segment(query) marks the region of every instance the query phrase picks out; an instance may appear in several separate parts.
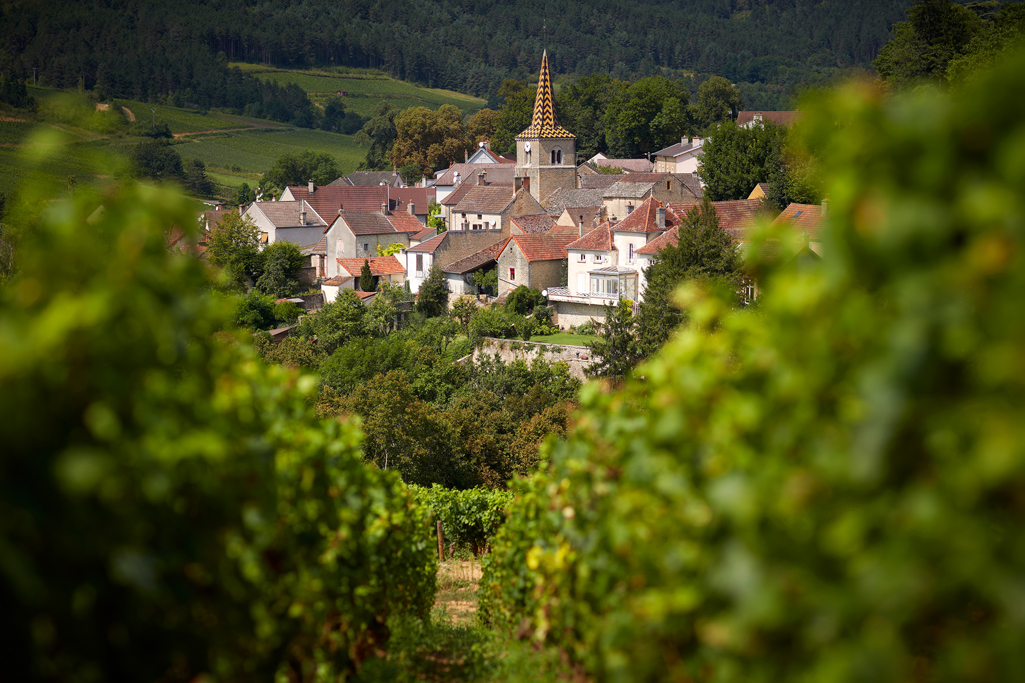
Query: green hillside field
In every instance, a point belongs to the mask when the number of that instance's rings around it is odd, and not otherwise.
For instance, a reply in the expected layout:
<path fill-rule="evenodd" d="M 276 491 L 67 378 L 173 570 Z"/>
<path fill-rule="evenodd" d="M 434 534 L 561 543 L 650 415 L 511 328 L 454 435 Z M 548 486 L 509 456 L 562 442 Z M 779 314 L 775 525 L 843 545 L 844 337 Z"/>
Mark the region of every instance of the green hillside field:
<path fill-rule="evenodd" d="M 320 102 L 342 91 L 348 93 L 342 98 L 347 109 L 363 116 L 370 116 L 374 106 L 384 100 L 402 109 L 414 106 L 424 106 L 434 110 L 447 103 L 460 108 L 465 114 L 485 107 L 486 100 L 453 91 L 420 87 L 410 83 L 393 79 L 381 73 L 370 70 L 344 69 L 286 70 L 256 64 L 230 63 L 230 67 L 237 67 L 262 79 L 273 80 L 282 84 L 293 83 L 304 89 L 314 102 Z"/>

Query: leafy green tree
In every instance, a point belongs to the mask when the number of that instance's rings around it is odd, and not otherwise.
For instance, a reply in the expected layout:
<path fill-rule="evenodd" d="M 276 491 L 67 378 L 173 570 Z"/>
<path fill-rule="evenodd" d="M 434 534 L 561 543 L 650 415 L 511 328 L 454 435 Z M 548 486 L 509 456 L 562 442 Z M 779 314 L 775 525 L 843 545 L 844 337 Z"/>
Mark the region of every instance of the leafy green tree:
<path fill-rule="evenodd" d="M 472 146 L 476 146 L 480 142 L 484 140 L 489 140 L 495 135 L 496 125 L 500 112 L 485 108 L 473 114 L 466 122 L 465 129 L 468 141 Z"/>
<path fill-rule="evenodd" d="M 966 7 L 948 0 L 922 0 L 907 10 L 908 21 L 900 22 L 893 27 L 894 38 L 881 49 L 873 64 L 880 76 L 889 84 L 898 88 L 904 88 L 926 80 L 938 81 L 944 78 L 951 61 L 963 53 L 974 38 L 984 31 L 984 24 L 977 14 Z"/>
<path fill-rule="evenodd" d="M 130 162 L 133 174 L 137 178 L 146 178 L 155 180 L 185 182 L 186 176 L 181 157 L 173 146 L 162 140 L 157 140 L 150 142 L 141 143 L 133 147 L 130 156 Z"/>
<path fill-rule="evenodd" d="M 328 153 L 305 150 L 297 154 L 285 154 L 278 158 L 272 166 L 261 178 L 259 185 L 260 192 L 267 197 L 280 195 L 287 186 L 306 185 L 311 179 L 317 185 L 326 185 L 337 179 L 340 175 L 336 160 Z"/>
<path fill-rule="evenodd" d="M 647 284 L 637 317 L 637 331 L 639 347 L 644 356 L 651 356 L 667 342 L 671 334 L 684 320 L 682 312 L 672 299 L 679 285 L 689 280 L 699 280 L 722 287 L 727 291 L 736 291 L 741 286 L 742 276 L 740 255 L 729 233 L 721 229 L 715 208 L 706 197 L 702 203 L 688 210 L 678 229 L 677 244 L 669 244 L 659 251 L 646 271 Z"/>
<path fill-rule="evenodd" d="M 610 155 L 617 158 L 630 158 L 656 151 L 677 141 L 687 132 L 688 122 L 685 109 L 691 95 L 683 83 L 660 76 L 652 76 L 637 80 L 619 97 L 610 103 L 605 113 L 606 140 Z"/>
<path fill-rule="evenodd" d="M 274 310 L 274 298 L 253 291 L 239 298 L 233 316 L 233 322 L 236 326 L 255 331 L 271 329 L 276 321 Z"/>
<path fill-rule="evenodd" d="M 214 185 L 209 179 L 206 174 L 205 165 L 201 160 L 195 159 L 191 159 L 185 165 L 185 183 L 186 187 L 199 196 L 211 196 L 214 192 Z"/>
<path fill-rule="evenodd" d="M 391 256 L 399 253 L 406 247 L 401 243 L 393 243 L 383 247 L 379 245 L 376 246 L 376 252 L 378 257 L 387 256 Z"/>
<path fill-rule="evenodd" d="M 699 86 L 694 115 L 698 126 L 704 130 L 726 120 L 735 120 L 743 106 L 738 89 L 726 79 L 720 76 L 712 76 Z"/>
<path fill-rule="evenodd" d="M 424 107 L 411 107 L 395 118 L 396 137 L 389 156 L 393 166 L 400 167 L 415 164 L 418 168 L 416 176 L 433 176 L 435 170 L 447 168 L 452 164 L 463 159 L 463 154 L 472 144 L 463 126 L 461 110 L 452 105 L 445 104 L 435 111 Z"/>
<path fill-rule="evenodd" d="M 786 128 L 770 122 L 748 128 L 737 127 L 733 121 L 725 121 L 715 127 L 703 144 L 703 151 L 697 174 L 705 185 L 704 195 L 715 201 L 746 199 L 756 185 L 769 180 L 769 169 L 774 149 L 778 150 L 786 139 Z"/>
<path fill-rule="evenodd" d="M 440 204 L 436 201 L 432 200 L 429 207 L 427 222 L 427 227 L 435 228 L 440 233 L 447 230 L 444 220 L 441 216 L 441 209 Z"/>
<path fill-rule="evenodd" d="M 561 124 L 577 136 L 576 153 L 585 158 L 590 158 L 599 153 L 608 151 L 605 114 L 612 102 L 623 96 L 629 87 L 629 83 L 614 79 L 606 74 L 594 74 L 580 79 L 577 83 L 569 85 L 555 94 Z"/>
<path fill-rule="evenodd" d="M 530 87 L 523 81 L 512 79 L 506 79 L 498 90 L 498 96 L 503 99 L 504 103 L 494 123 L 494 135 L 492 139 L 492 149 L 498 153 L 512 153 L 516 152 L 515 136 L 530 126 L 536 94 L 536 86 Z"/>
<path fill-rule="evenodd" d="M 374 279 L 370 268 L 368 259 L 365 259 L 361 269 L 359 281 L 359 287 L 362 292 L 371 292 L 375 291 Z"/>
<path fill-rule="evenodd" d="M 595 362 L 584 370 L 587 375 L 593 377 L 626 378 L 642 357 L 638 337 L 637 325 L 633 313 L 633 301 L 624 298 L 619 300 L 615 306 L 605 306 L 605 320 L 596 323 L 596 332 L 598 339 L 586 345 L 595 358 Z"/>
<path fill-rule="evenodd" d="M 421 285 L 418 291 L 415 309 L 426 317 L 436 317 L 444 314 L 448 307 L 448 286 L 443 274 L 435 263 L 431 268 L 427 278 Z"/>
<path fill-rule="evenodd" d="M 473 284 L 483 293 L 488 293 L 493 296 L 497 292 L 498 277 L 496 268 L 491 269 L 475 271 L 472 276 Z"/>
<path fill-rule="evenodd" d="M 531 314 L 537 306 L 545 306 L 545 300 L 540 290 L 530 288 L 524 285 L 520 285 L 511 291 L 506 298 L 505 307 L 507 311 L 523 316 Z"/>
<path fill-rule="evenodd" d="M 260 292 L 276 298 L 281 298 L 293 296 L 299 292 L 301 288 L 298 279 L 301 269 L 308 263 L 308 259 L 302 252 L 298 246 L 293 243 L 279 240 L 267 246 L 262 253 L 262 273 L 255 283 L 255 288 Z"/>
<path fill-rule="evenodd" d="M 515 334 L 515 327 L 513 316 L 509 315 L 501 306 L 486 306 L 478 308 L 472 315 L 468 324 L 468 332 L 470 339 L 476 341 L 483 337 L 506 338 Z"/>
<path fill-rule="evenodd" d="M 209 262 L 223 270 L 231 286 L 241 289 L 247 288 L 248 283 L 257 281 L 262 271 L 263 261 L 259 246 L 260 229 L 246 216 L 240 215 L 235 212 L 228 212 L 210 232 L 207 253 Z"/>
<path fill-rule="evenodd" d="M 354 137 L 355 141 L 362 146 L 370 145 L 365 158 L 357 170 L 366 171 L 389 170 L 391 166 L 389 159 L 389 155 L 397 135 L 396 118 L 400 113 L 398 109 L 389 103 L 382 101 L 373 110 L 374 116 L 365 123 L 361 129 Z"/>
<path fill-rule="evenodd" d="M 788 136 L 776 138 L 773 142 L 773 149 L 767 162 L 769 190 L 765 200 L 776 210 L 781 211 L 792 203 L 811 204 L 819 203 L 823 197 L 821 182 L 814 157 L 806 150 L 789 145 Z"/>
<path fill-rule="evenodd" d="M 326 354 L 330 355 L 340 346 L 353 340 L 367 337 L 367 331 L 364 321 L 365 307 L 353 289 L 342 289 L 334 301 L 325 305 L 315 316 L 307 316 L 298 329 L 301 337 L 315 339 L 318 347 Z"/>
<path fill-rule="evenodd" d="M 458 321 L 464 330 L 468 332 L 470 321 L 473 315 L 480 307 L 474 297 L 467 295 L 459 296 L 452 304 L 451 309 L 451 315 Z"/>
<path fill-rule="evenodd" d="M 407 299 L 407 294 L 402 287 L 386 282 L 381 282 L 377 288 L 377 294 L 366 308 L 364 321 L 371 334 L 378 335 L 387 335 L 394 325 L 398 314 L 398 303 Z"/>
<path fill-rule="evenodd" d="M 988 25 L 988 19 L 984 17 L 984 27 L 958 55 L 951 59 L 946 72 L 946 79 L 953 84 L 960 84 L 977 74 L 995 65 L 1000 59 L 1005 58 L 1016 48 L 1020 46 L 1025 35 L 1025 5 L 1005 3 L 992 20 L 992 26 Z M 978 12 L 979 6 L 973 5 L 972 9 Z"/>
<path fill-rule="evenodd" d="M 232 200 L 233 203 L 237 206 L 246 206 L 256 201 L 256 195 L 254 190 L 247 183 L 243 182 L 237 190 Z"/>

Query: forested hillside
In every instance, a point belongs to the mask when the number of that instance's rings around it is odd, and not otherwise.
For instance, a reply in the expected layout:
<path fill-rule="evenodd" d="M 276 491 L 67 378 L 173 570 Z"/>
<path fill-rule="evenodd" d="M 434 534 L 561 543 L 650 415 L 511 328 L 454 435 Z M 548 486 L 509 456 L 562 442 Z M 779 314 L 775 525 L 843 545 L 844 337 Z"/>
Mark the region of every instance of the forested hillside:
<path fill-rule="evenodd" d="M 788 86 L 822 77 L 841 67 L 868 66 L 889 37 L 891 24 L 903 19 L 909 0 L 863 0 L 813 3 L 806 0 L 691 0 L 684 2 L 617 0 L 552 0 L 548 2 L 478 1 L 417 3 L 406 0 L 312 0 L 300 4 L 279 0 L 189 0 L 177 3 L 107 0 L 58 5 L 32 0 L 0 6 L 0 71 L 22 79 L 36 76 L 52 87 L 97 87 L 112 95 L 149 101 L 176 92 L 179 99 L 201 107 L 260 108 L 275 98 L 260 92 L 257 79 L 226 67 L 229 60 L 281 66 L 335 66 L 372 67 L 420 84 L 487 96 L 494 95 L 505 77 L 523 78 L 536 71 L 541 48 L 547 45 L 554 73 L 608 73 L 620 77 L 651 75 L 662 68 L 720 74 L 733 81 Z M 289 102 L 299 115 L 303 102 Z"/>

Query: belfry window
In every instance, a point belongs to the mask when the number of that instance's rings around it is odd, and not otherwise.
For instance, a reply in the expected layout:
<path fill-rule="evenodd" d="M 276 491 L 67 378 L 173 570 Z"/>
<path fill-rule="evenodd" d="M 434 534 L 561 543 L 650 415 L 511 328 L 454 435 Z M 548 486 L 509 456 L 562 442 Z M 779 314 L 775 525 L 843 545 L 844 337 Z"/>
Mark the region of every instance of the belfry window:
<path fill-rule="evenodd" d="M 561 149 L 556 148 L 551 151 L 551 165 L 562 165 L 562 153 Z"/>

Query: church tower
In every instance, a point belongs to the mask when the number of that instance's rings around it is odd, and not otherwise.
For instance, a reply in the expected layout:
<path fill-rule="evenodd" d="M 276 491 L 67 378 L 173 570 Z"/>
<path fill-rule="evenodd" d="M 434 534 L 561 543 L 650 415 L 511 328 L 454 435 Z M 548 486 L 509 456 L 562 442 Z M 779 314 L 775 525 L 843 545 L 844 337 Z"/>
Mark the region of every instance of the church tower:
<path fill-rule="evenodd" d="M 542 61 L 531 125 L 516 137 L 517 151 L 516 178 L 529 178 L 531 196 L 541 202 L 559 188 L 573 189 L 577 187 L 575 136 L 557 124 L 554 110 L 553 93 L 546 50 Z"/>

